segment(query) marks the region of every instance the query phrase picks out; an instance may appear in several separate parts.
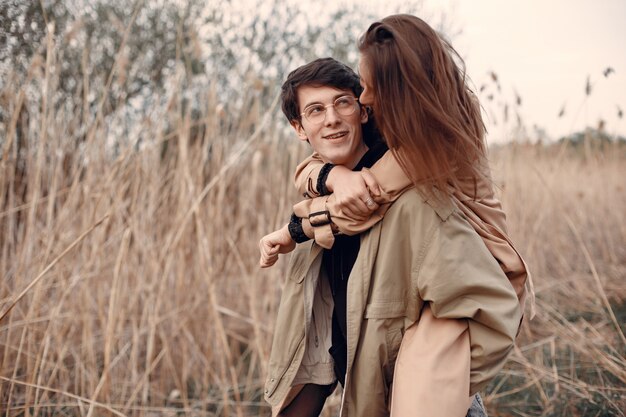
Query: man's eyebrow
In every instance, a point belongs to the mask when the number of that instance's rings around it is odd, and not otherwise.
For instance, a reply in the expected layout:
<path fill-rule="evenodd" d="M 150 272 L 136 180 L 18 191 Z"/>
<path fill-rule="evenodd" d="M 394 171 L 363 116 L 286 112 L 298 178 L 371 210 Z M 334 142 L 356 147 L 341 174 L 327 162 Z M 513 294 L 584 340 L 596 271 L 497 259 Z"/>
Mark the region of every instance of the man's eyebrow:
<path fill-rule="evenodd" d="M 352 94 L 348 92 L 343 92 L 335 95 L 332 99 L 332 100 L 334 104 L 334 101 L 341 97 L 348 96 L 352 96 Z M 313 101 L 306 104 L 302 107 L 304 109 L 312 105 L 314 105 L 319 104 L 324 105 L 324 103 L 320 101 Z"/>

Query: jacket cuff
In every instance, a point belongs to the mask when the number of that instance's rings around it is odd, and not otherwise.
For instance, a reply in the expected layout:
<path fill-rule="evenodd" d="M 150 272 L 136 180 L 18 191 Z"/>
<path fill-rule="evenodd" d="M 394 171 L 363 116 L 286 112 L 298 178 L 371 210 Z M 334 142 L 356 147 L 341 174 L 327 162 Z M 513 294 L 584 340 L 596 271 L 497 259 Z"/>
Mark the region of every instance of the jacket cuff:
<path fill-rule="evenodd" d="M 308 222 L 313 228 L 315 242 L 320 246 L 326 249 L 330 249 L 333 245 L 335 240 L 331 226 L 332 220 L 329 212 L 327 209 L 326 204 L 329 197 L 322 198 L 319 198 L 312 200 L 310 208 L 311 211 L 308 217 Z"/>
<path fill-rule="evenodd" d="M 302 243 L 310 239 L 305 233 L 303 229 L 302 223 L 302 219 L 298 217 L 294 214 L 292 214 L 288 227 L 288 230 L 291 237 L 296 243 Z"/>
<path fill-rule="evenodd" d="M 326 162 L 320 170 L 317 180 L 316 187 L 317 190 L 320 195 L 329 195 L 330 193 L 326 186 L 326 182 L 329 174 L 331 170 L 335 165 Z"/>

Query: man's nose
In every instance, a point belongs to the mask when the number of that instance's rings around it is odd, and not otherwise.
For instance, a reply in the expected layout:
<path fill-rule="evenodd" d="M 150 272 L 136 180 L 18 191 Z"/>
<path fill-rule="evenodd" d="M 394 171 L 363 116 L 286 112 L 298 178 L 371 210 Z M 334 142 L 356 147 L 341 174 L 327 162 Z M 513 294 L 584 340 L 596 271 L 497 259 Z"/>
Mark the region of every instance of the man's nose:
<path fill-rule="evenodd" d="M 324 121 L 326 126 L 331 126 L 335 124 L 341 120 L 334 106 L 331 106 L 327 107 Z"/>

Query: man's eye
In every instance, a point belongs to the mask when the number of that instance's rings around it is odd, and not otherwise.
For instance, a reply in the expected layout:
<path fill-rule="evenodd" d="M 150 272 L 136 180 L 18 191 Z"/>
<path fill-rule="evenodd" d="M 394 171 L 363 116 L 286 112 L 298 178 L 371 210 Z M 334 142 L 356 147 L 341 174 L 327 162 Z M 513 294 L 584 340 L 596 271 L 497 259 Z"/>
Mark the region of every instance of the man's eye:
<path fill-rule="evenodd" d="M 310 115 L 313 114 L 319 113 L 324 111 L 324 107 L 320 105 L 316 105 L 318 106 L 312 106 L 308 108 L 306 112 Z"/>
<path fill-rule="evenodd" d="M 348 106 L 351 104 L 351 100 L 350 99 L 346 97 L 343 97 L 336 100 L 335 104 L 337 106 L 343 107 Z"/>

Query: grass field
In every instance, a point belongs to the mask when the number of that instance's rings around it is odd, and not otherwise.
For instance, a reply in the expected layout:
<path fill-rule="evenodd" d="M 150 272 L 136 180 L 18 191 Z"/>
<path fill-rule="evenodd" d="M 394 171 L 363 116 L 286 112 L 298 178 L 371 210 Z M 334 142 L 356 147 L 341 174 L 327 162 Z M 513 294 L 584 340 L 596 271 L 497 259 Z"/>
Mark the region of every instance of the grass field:
<path fill-rule="evenodd" d="M 88 415 L 176 416 L 236 416 L 269 415 L 261 394 L 286 261 L 282 259 L 271 271 L 258 269 L 257 239 L 285 222 L 297 197 L 290 180 L 296 165 L 309 151 L 300 141 L 282 136 L 276 111 L 267 118 L 251 95 L 242 115 L 225 114 L 208 91 L 203 113 L 192 120 L 175 98 L 164 113 L 140 122 L 142 134 L 153 139 L 138 146 L 134 137 L 123 138 L 114 148 L 106 143 L 110 127 L 99 114 L 86 121 L 42 101 L 37 112 L 24 113 L 28 97 L 20 85 L 7 84 L 1 101 L 11 118 L 5 123 L 0 174 L 0 313 L 12 309 L 0 322 L 0 408 L 6 416 Z M 626 408 L 626 217 L 626 155 L 623 147 L 569 147 L 514 144 L 491 150 L 493 173 L 508 216 L 511 234 L 532 269 L 537 293 L 537 317 L 524 323 L 515 353 L 504 371 L 483 395 L 492 416 L 623 416 Z M 339 397 L 332 398 L 325 415 L 334 415 Z M 46 78 L 41 83 L 48 97 L 54 81 Z"/>

